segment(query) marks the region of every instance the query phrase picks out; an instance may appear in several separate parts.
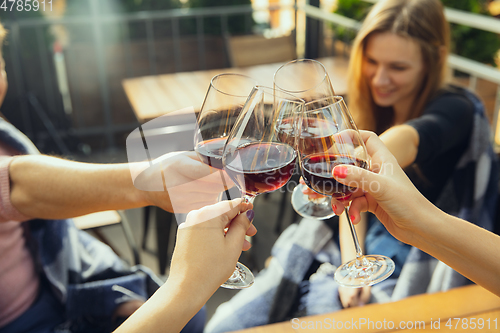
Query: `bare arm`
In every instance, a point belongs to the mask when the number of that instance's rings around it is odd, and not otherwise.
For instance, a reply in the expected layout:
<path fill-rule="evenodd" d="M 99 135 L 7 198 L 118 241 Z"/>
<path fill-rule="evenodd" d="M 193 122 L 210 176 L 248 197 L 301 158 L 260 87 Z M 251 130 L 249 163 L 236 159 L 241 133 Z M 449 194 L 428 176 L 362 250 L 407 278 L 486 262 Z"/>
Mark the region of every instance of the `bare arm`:
<path fill-rule="evenodd" d="M 251 204 L 239 203 L 240 199 L 234 199 L 232 203 L 232 209 L 228 209 L 228 201 L 220 202 L 216 204 L 188 214 L 187 221 L 180 226 L 177 233 L 177 241 L 172 260 L 170 275 L 166 283 L 142 306 L 117 329 L 116 333 L 125 332 L 179 332 L 183 327 L 199 310 L 217 289 L 232 273 L 243 246 L 245 233 L 252 235 L 256 234 L 256 229 L 252 226 L 245 211 L 252 207 Z M 212 216 L 210 220 L 201 221 L 205 216 Z M 226 235 L 223 229 L 231 222 Z"/>
<path fill-rule="evenodd" d="M 381 167 L 376 173 L 358 169 L 355 171 L 335 173 L 338 167 L 334 168 L 334 175 L 337 180 L 346 184 L 354 180 L 363 185 L 364 195 L 353 199 L 350 209 L 356 217 L 362 211 L 369 211 L 375 214 L 391 234 L 399 240 L 419 248 L 445 263 L 476 283 L 500 296 L 500 236 L 494 234 L 475 225 L 442 212 L 418 192 L 401 168 L 397 167 L 397 161 L 374 133 L 362 131 L 362 135 L 366 143 L 368 152 L 372 158 Z M 343 208 L 342 203 L 335 201 L 336 212 L 340 213 Z M 378 191 L 372 191 L 373 187 L 368 186 L 373 182 L 377 182 L 380 186 Z M 349 169 L 357 167 L 345 165 L 339 167 Z M 346 174 L 346 178 L 338 178 L 342 174 Z M 355 222 L 360 221 L 358 216 Z"/>
<path fill-rule="evenodd" d="M 41 218 L 65 218 L 77 216 L 92 212 L 113 209 L 126 209 L 150 205 L 156 205 L 168 211 L 187 212 L 216 202 L 218 194 L 224 189 L 219 171 L 211 168 L 199 161 L 195 152 L 181 152 L 165 155 L 139 176 L 143 187 L 160 183 L 155 190 L 140 190 L 133 185 L 129 164 L 103 164 L 81 163 L 43 155 L 29 155 L 16 157 L 10 164 L 11 201 L 14 207 L 27 216 Z"/>
<path fill-rule="evenodd" d="M 439 259 L 463 275 L 499 296 L 500 296 L 500 236 L 494 234 L 471 223 L 439 211 L 440 212 L 432 216 L 428 216 L 429 220 L 424 220 L 420 219 L 421 224 L 413 230 L 418 236 L 414 236 L 414 240 L 412 245 L 417 247 Z"/>
<path fill-rule="evenodd" d="M 415 160 L 417 156 L 419 143 L 419 135 L 416 129 L 412 126 L 404 124 L 392 127 L 380 135 L 380 138 L 403 169 L 412 164 Z"/>
<path fill-rule="evenodd" d="M 81 215 L 92 212 L 110 209 L 125 209 L 147 205 L 145 192 L 137 190 L 133 185 L 128 164 L 95 164 L 74 162 L 48 156 L 38 155 L 18 156 L 13 160 L 9 170 L 11 185 L 11 202 L 20 212 L 28 216 L 42 218 L 65 218 Z"/>

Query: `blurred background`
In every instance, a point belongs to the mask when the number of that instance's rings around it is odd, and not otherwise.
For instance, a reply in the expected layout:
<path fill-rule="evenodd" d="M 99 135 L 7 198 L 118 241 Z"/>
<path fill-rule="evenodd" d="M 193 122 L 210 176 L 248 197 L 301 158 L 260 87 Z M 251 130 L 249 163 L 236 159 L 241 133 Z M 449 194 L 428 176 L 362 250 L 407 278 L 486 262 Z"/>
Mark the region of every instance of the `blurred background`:
<path fill-rule="evenodd" d="M 269 38 L 291 36 L 297 56 L 313 58 L 329 56 L 346 57 L 360 21 L 374 1 L 347 0 L 296 0 L 39 0 L 24 3 L 21 7 L 6 0 L 0 9 L 0 21 L 10 30 L 3 53 L 9 78 L 9 91 L 1 111 L 5 117 L 31 138 L 42 152 L 69 155 L 79 158 L 102 152 L 108 153 L 123 150 L 126 136 L 139 125 L 122 86 L 122 81 L 127 78 L 168 73 L 231 67 L 231 52 L 228 47 L 228 39 L 234 36 L 254 34 Z M 499 76 L 497 72 L 500 24 L 496 18 L 500 12 L 500 1 L 478 0 L 441 0 L 448 7 L 447 16 L 452 25 L 453 51 L 456 56 L 450 59 L 456 81 L 477 91 L 485 102 L 492 124 L 497 122 Z M 254 50 L 265 57 L 267 50 Z"/>

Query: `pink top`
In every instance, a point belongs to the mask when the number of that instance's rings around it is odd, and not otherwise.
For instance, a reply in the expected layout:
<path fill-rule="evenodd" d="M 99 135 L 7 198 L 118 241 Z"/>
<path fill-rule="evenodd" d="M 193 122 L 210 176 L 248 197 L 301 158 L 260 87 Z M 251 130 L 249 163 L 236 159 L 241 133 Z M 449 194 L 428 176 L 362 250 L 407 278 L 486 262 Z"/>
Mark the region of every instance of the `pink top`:
<path fill-rule="evenodd" d="M 12 204 L 10 200 L 10 189 L 9 166 L 13 158 L 13 152 L 0 144 L 0 296 L 0 328 L 5 326 L 23 313 L 30 307 L 37 297 L 39 285 L 39 278 L 35 271 L 33 259 L 28 249 L 24 235 L 23 223 L 18 222 L 28 220 L 30 218 L 20 213 Z"/>

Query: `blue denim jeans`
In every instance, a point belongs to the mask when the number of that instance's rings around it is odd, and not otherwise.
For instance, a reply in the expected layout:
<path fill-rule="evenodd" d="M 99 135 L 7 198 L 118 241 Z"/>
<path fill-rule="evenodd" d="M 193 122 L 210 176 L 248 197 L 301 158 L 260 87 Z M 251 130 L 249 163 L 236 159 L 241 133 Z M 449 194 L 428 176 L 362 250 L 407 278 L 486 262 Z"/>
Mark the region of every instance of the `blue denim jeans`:
<path fill-rule="evenodd" d="M 400 275 L 402 267 L 405 262 L 411 247 L 410 245 L 403 243 L 392 236 L 378 219 L 373 214 L 369 214 L 368 227 L 365 240 L 365 244 L 366 254 L 375 254 L 384 255 L 392 259 L 395 263 L 395 270 L 391 278 L 396 278 Z"/>

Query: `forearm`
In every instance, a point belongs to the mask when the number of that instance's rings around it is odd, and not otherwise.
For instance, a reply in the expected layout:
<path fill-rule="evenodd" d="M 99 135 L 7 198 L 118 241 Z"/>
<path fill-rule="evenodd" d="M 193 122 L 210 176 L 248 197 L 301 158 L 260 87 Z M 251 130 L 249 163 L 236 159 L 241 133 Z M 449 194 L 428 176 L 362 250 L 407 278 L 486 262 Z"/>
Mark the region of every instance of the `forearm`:
<path fill-rule="evenodd" d="M 64 218 L 77 216 L 92 212 L 113 209 L 125 209 L 147 205 L 145 194 L 134 187 L 127 164 L 93 164 L 76 162 L 43 155 L 33 155 L 16 157 L 12 162 L 9 169 L 11 188 L 11 201 L 14 207 L 27 216 L 42 218 Z"/>
<path fill-rule="evenodd" d="M 211 289 L 204 284 L 197 281 L 187 282 L 170 276 L 166 283 L 143 305 L 114 332 L 119 333 L 145 332 L 152 333 L 159 332 L 164 333 L 179 332 L 194 315 L 200 310 L 216 289 L 218 285 Z"/>
<path fill-rule="evenodd" d="M 398 162 L 398 163 L 403 169 L 413 163 L 417 157 L 419 142 L 419 136 L 417 130 L 408 125 L 399 125 L 391 128 L 380 135 L 380 138 L 389 150 L 394 156 Z"/>
<path fill-rule="evenodd" d="M 415 232 L 417 236 L 413 245 L 419 248 L 440 260 L 471 280 L 496 294 L 500 296 L 500 250 L 500 236 L 494 234 L 473 224 L 455 217 L 451 216 L 436 209 L 427 214 L 426 219 L 419 219 L 422 223 Z"/>

